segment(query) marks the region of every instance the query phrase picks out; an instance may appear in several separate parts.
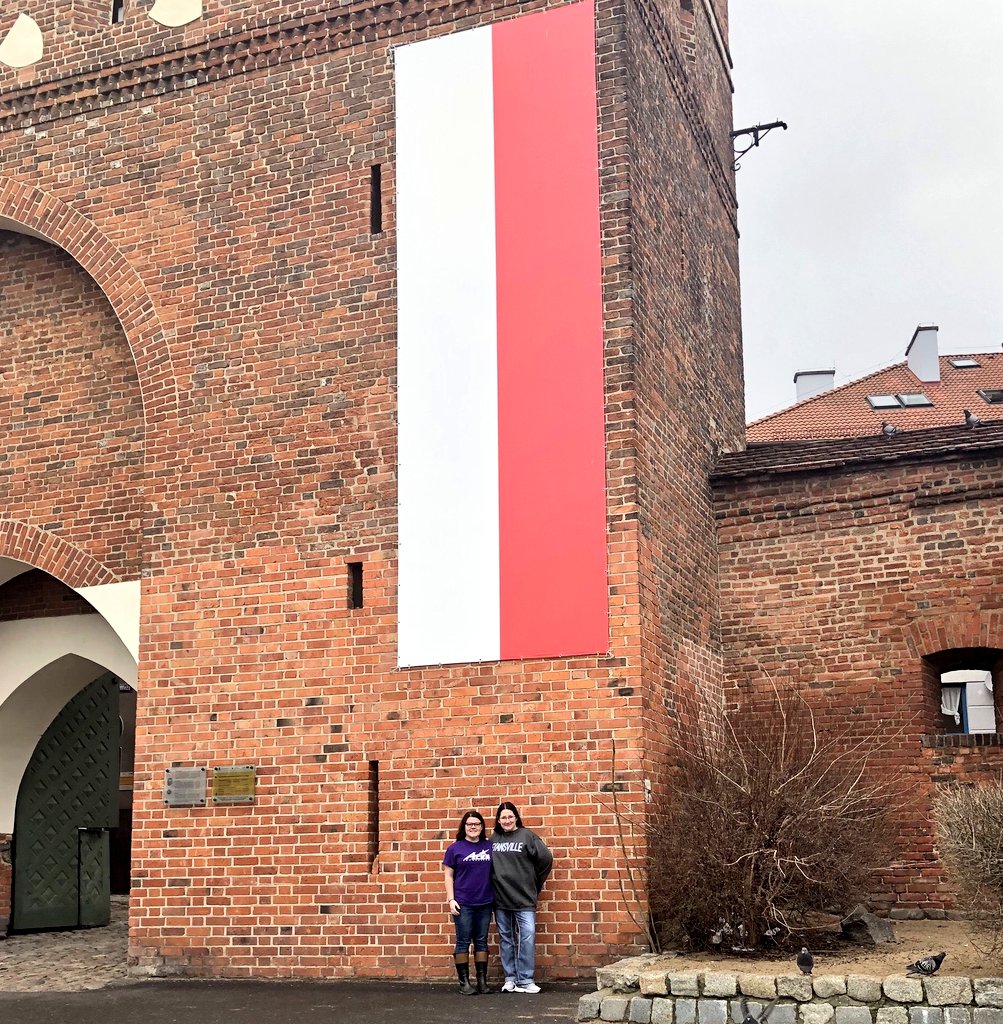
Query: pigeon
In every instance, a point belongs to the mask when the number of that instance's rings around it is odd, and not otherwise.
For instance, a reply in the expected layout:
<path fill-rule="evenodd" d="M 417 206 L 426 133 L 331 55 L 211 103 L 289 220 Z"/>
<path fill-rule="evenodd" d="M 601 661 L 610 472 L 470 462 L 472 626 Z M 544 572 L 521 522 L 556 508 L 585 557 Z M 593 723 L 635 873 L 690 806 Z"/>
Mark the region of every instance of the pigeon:
<path fill-rule="evenodd" d="M 979 426 L 982 422 L 981 418 L 974 414 L 969 409 L 963 410 L 966 424 L 970 429 L 974 429 Z"/>
<path fill-rule="evenodd" d="M 814 964 L 814 957 L 806 947 L 802 947 L 796 958 L 796 963 L 802 974 L 811 976 Z"/>
<path fill-rule="evenodd" d="M 778 998 L 774 998 L 764 1009 L 762 1013 L 757 1017 L 752 1015 L 749 1010 L 747 1001 L 744 995 L 740 997 L 740 1003 L 743 1016 L 741 1024 L 764 1024 L 767 1020 L 772 1010 L 778 1001 Z"/>
<path fill-rule="evenodd" d="M 933 976 L 939 969 L 946 955 L 945 951 L 938 954 L 924 957 L 911 964 L 907 965 L 906 970 L 907 975 L 916 974 L 920 974 L 924 976 Z"/>
<path fill-rule="evenodd" d="M 886 421 L 882 421 L 881 430 L 884 435 L 889 437 L 898 433 L 900 429 Z"/>

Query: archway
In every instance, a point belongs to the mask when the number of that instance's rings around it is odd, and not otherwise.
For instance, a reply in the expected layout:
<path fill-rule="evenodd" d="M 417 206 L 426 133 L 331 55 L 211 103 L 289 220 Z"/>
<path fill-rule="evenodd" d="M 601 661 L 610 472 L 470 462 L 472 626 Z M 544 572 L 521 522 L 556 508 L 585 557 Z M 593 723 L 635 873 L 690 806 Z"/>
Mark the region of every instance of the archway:
<path fill-rule="evenodd" d="M 0 229 L 22 233 L 50 242 L 67 252 L 92 278 L 105 294 L 121 324 L 133 354 L 139 378 L 147 430 L 155 423 L 173 417 L 177 408 L 176 380 L 166 336 L 151 298 L 137 272 L 110 238 L 80 213 L 51 194 L 12 178 L 0 175 Z"/>
<path fill-rule="evenodd" d="M 99 667 L 72 656 L 48 667 L 48 674 L 61 682 L 82 674 L 89 681 L 68 700 L 41 736 L 30 758 L 19 787 L 14 822 L 12 907 L 10 925 L 12 932 L 104 926 L 111 920 L 111 838 L 119 828 L 120 729 L 119 680 Z"/>
<path fill-rule="evenodd" d="M 43 739 L 76 696 L 104 675 L 114 679 L 114 737 L 106 733 L 105 744 L 114 743 L 116 765 L 107 798 L 119 820 L 102 823 L 110 830 L 121 826 L 121 807 L 131 808 L 131 787 L 120 793 L 119 679 L 126 694 L 134 692 L 138 664 L 129 643 L 133 634 L 138 635 L 138 584 L 119 583 L 73 589 L 26 563 L 0 558 L 0 579 L 7 577 L 0 589 L 0 842 L 13 847 L 13 865 L 9 856 L 0 870 L 0 930 L 7 930 L 12 899 L 12 880 L 41 877 L 37 868 L 25 875 L 25 844 L 19 846 L 18 833 L 25 820 L 17 815 L 19 795 Z M 81 595 L 96 589 L 114 613 L 115 623 Z M 65 770 L 65 787 L 79 789 L 71 771 Z M 46 920 L 44 927 L 58 926 L 61 921 L 29 917 L 23 920 Z M 71 746 L 75 740 L 64 731 L 59 741 Z M 59 608 L 52 607 L 56 599 L 63 601 Z M 51 859 L 47 851 L 38 861 Z M 108 835 L 97 839 L 108 845 Z"/>
<path fill-rule="evenodd" d="M 13 838 L 18 789 L 41 737 L 75 694 L 105 671 L 134 686 L 138 653 L 142 526 L 147 519 L 145 478 L 150 434 L 168 428 L 177 411 L 177 390 L 166 336 L 146 285 L 122 251 L 96 224 L 54 195 L 0 173 L 0 230 L 29 238 L 4 237 L 7 246 L 31 257 L 32 263 L 11 261 L 11 323 L 19 314 L 44 330 L 24 333 L 27 355 L 16 365 L 26 380 L 10 378 L 15 395 L 42 390 L 42 401 L 74 406 L 53 416 L 53 404 L 29 410 L 21 421 L 23 450 L 46 453 L 8 480 L 5 507 L 20 518 L 0 518 L 0 589 L 40 569 L 87 602 L 84 611 L 0 616 L 0 932 L 4 931 L 10 899 L 10 864 L 1 847 Z M 68 302 L 57 309 L 35 282 L 57 280 Z M 46 345 L 49 334 L 54 340 L 83 338 L 90 347 Z M 52 246 L 60 251 L 58 259 L 44 254 Z"/>

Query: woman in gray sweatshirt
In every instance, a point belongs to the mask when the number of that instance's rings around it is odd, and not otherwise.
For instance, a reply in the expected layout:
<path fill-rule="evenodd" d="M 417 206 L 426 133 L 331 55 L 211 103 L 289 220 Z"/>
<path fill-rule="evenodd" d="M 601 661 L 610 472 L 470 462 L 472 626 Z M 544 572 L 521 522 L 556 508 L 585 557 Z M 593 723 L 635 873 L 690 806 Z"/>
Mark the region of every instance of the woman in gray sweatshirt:
<path fill-rule="evenodd" d="M 491 879 L 495 902 L 495 917 L 499 935 L 500 955 L 505 976 L 502 992 L 538 993 L 541 989 L 534 982 L 535 960 L 535 917 L 538 897 L 553 864 L 552 854 L 542 839 L 524 826 L 518 810 L 513 803 L 506 801 L 498 807 L 492 839 Z"/>

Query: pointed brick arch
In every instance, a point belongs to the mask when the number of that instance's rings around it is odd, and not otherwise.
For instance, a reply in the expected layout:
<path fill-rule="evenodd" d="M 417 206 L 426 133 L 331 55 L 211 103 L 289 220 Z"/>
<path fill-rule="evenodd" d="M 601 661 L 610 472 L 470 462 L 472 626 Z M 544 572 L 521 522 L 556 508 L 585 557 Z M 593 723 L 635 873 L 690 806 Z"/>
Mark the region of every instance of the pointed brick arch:
<path fill-rule="evenodd" d="M 83 550 L 49 532 L 16 520 L 0 519 L 0 557 L 6 557 L 29 564 L 44 571 L 72 588 L 78 588 L 120 582 L 118 576 Z"/>
<path fill-rule="evenodd" d="M 18 180 L 0 175 L 0 228 L 6 223 L 12 229 L 24 228 L 25 232 L 47 240 L 65 251 L 87 272 L 107 297 L 124 331 L 137 368 L 147 430 L 171 417 L 176 410 L 177 398 L 176 380 L 166 339 L 153 303 L 137 272 L 111 240 L 81 214 L 52 195 Z"/>

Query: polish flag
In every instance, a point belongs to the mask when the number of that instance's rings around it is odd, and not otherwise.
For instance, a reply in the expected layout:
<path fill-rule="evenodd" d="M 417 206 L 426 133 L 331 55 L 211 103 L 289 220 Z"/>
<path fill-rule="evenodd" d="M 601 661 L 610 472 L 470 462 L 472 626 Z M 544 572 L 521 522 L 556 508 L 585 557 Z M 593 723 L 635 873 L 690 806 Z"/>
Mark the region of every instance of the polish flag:
<path fill-rule="evenodd" d="M 398 305 L 399 562 L 398 655 L 401 666 L 605 653 L 608 645 L 603 349 L 594 17 L 591 2 L 582 2 L 395 49 Z"/>

